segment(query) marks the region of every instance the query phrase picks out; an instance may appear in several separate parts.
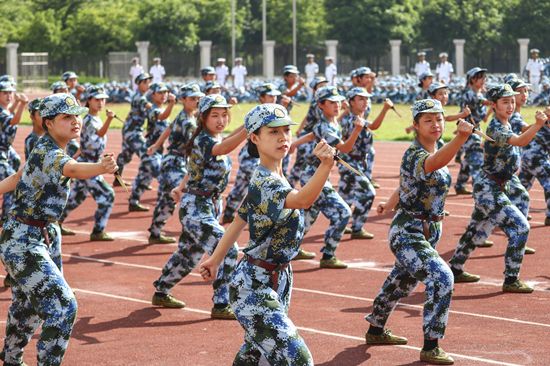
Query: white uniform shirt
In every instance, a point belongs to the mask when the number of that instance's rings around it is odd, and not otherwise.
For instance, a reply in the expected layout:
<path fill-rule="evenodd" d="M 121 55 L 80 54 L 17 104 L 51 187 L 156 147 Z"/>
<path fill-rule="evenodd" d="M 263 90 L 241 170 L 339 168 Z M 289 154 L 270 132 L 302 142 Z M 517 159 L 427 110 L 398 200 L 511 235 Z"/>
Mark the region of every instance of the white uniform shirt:
<path fill-rule="evenodd" d="M 531 82 L 533 82 L 533 80 L 539 81 L 542 73 L 544 69 L 544 66 L 540 59 L 532 59 L 530 58 L 526 66 L 526 70 L 529 71 L 529 77 Z"/>
<path fill-rule="evenodd" d="M 232 68 L 231 74 L 233 77 L 234 87 L 236 88 L 240 88 L 245 86 L 245 77 L 247 74 L 247 70 L 245 66 L 243 65 L 237 65 Z"/>
<path fill-rule="evenodd" d="M 144 72 L 143 67 L 139 64 L 134 66 L 134 65 L 130 68 L 130 72 L 129 72 L 131 79 L 133 90 L 137 90 L 137 84 L 135 84 L 135 80 L 137 76 Z"/>
<path fill-rule="evenodd" d="M 313 62 L 314 63 L 307 63 L 305 66 L 305 72 L 308 83 L 314 79 L 317 73 L 319 73 L 319 67 L 317 63 Z"/>
<path fill-rule="evenodd" d="M 165 74 L 165 70 L 163 66 L 161 65 L 152 65 L 149 72 L 152 76 L 153 77 L 152 82 L 155 83 L 162 82 Z"/>
<path fill-rule="evenodd" d="M 325 67 L 325 76 L 328 82 L 328 85 L 333 86 L 335 86 L 337 82 L 336 78 L 337 74 L 337 69 L 336 65 L 333 63 Z"/>
<path fill-rule="evenodd" d="M 430 71 L 430 64 L 425 60 L 422 62 L 417 62 L 415 65 L 415 66 L 414 70 L 418 78 L 420 75 L 426 72 L 426 73 Z"/>
<path fill-rule="evenodd" d="M 217 66 L 216 65 L 215 70 L 217 77 L 217 81 L 221 86 L 225 86 L 226 79 L 229 74 L 229 68 L 225 65 L 220 65 L 222 66 Z"/>
<path fill-rule="evenodd" d="M 454 71 L 453 67 L 451 63 L 447 61 L 444 62 L 446 63 L 439 63 L 436 68 L 437 79 L 440 80 L 444 81 L 445 84 L 449 84 L 451 75 Z"/>

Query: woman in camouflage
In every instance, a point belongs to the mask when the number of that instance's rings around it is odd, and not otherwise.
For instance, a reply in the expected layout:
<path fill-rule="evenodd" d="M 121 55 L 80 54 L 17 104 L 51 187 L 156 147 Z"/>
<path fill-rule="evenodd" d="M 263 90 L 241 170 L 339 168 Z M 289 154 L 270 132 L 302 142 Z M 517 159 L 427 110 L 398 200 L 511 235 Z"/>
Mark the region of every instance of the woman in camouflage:
<path fill-rule="evenodd" d="M 398 201 L 398 209 L 392 221 L 389 233 L 390 248 L 397 259 L 395 265 L 374 301 L 372 313 L 366 316 L 366 320 L 371 324 L 366 336 L 366 343 L 370 345 L 393 344 L 407 344 L 406 338 L 393 335 L 389 329 L 384 329 L 388 318 L 400 299 L 409 295 L 420 281 L 426 285 L 426 301 L 424 305 L 424 346 L 420 354 L 420 360 L 435 364 L 452 364 L 454 360 L 438 346 L 438 339 L 443 338 L 448 318 L 448 314 L 453 288 L 453 275 L 449 267 L 434 248 L 441 237 L 444 204 L 451 180 L 447 165 L 472 132 L 474 126 L 460 119 L 458 125 L 457 134 L 452 141 L 437 150 L 437 143 L 443 133 L 445 123 L 442 105 L 438 100 L 426 99 L 415 102 L 412 108 L 416 138 L 403 157 L 400 172 L 400 186 L 394 193 L 387 207 L 394 207 Z"/>
<path fill-rule="evenodd" d="M 322 161 L 311 178 L 299 192 L 292 188 L 283 174 L 282 163 L 289 150 L 291 143 L 290 127 L 292 123 L 285 108 L 276 104 L 263 104 L 251 110 L 245 118 L 245 124 L 249 137 L 250 155 L 260 157 L 260 164 L 250 180 L 247 198 L 212 256 L 201 264 L 200 271 L 205 280 L 216 279 L 216 271 L 226 254 L 247 224 L 250 231 L 250 240 L 244 256 L 233 273 L 230 284 L 230 302 L 238 320 L 245 331 L 245 342 L 235 357 L 233 365 L 257 365 L 263 356 L 272 365 L 282 366 L 287 365 L 313 365 L 312 356 L 288 315 L 288 310 L 292 287 L 292 271 L 289 262 L 298 252 L 304 231 L 303 209 L 309 207 L 317 198 L 323 188 L 333 165 L 335 150 L 323 140 L 317 145 L 312 153 Z"/>
<path fill-rule="evenodd" d="M 231 169 L 231 160 L 227 155 L 241 144 L 247 135 L 243 125 L 226 138 L 222 140 L 222 133 L 229 123 L 230 117 L 229 110 L 230 106 L 222 95 L 212 94 L 202 98 L 199 103 L 199 122 L 195 132 L 186 146 L 186 153 L 189 157 L 188 164 L 189 175 L 172 192 L 177 202 L 181 198 L 179 215 L 182 226 L 182 233 L 179 238 L 178 249 L 174 252 L 165 265 L 160 276 L 154 283 L 156 291 L 152 299 L 152 305 L 174 308 L 183 308 L 186 304 L 169 294 L 172 288 L 193 270 L 205 252 L 212 254 L 225 231 L 219 222 L 222 201 L 221 195 L 227 186 Z M 213 284 L 214 290 L 213 300 L 214 306 L 211 311 L 211 317 L 219 319 L 236 319 L 229 305 L 229 292 L 228 285 L 229 277 L 235 266 L 238 252 L 236 242 L 234 244 L 226 256 L 216 280 Z M 185 187 L 185 194 L 181 197 L 181 193 Z"/>

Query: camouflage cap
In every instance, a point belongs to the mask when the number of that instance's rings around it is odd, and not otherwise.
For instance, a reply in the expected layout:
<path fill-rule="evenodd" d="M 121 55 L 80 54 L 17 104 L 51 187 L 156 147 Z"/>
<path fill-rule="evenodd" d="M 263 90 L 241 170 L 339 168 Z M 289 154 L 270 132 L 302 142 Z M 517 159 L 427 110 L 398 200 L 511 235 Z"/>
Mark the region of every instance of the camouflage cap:
<path fill-rule="evenodd" d="M 522 79 L 518 78 L 513 78 L 515 79 L 508 79 L 510 80 L 506 81 L 506 84 L 510 85 L 514 91 L 518 89 L 523 87 L 527 87 L 527 88 L 531 87 L 531 84 L 526 82 Z"/>
<path fill-rule="evenodd" d="M 0 77 L 0 82 L 9 82 L 13 84 L 15 86 L 16 84 L 15 79 L 10 75 L 6 74 L 1 76 Z"/>
<path fill-rule="evenodd" d="M 42 100 L 41 98 L 37 98 L 28 103 L 28 109 L 31 114 L 36 111 L 39 111 Z"/>
<path fill-rule="evenodd" d="M 63 73 L 61 79 L 66 82 L 68 80 L 74 78 L 78 78 L 77 74 L 73 71 L 67 71 Z"/>
<path fill-rule="evenodd" d="M 369 98 L 373 95 L 369 93 L 368 92 L 365 88 L 361 87 L 352 87 L 346 94 L 346 99 L 349 100 L 353 99 L 356 96 L 360 96 Z"/>
<path fill-rule="evenodd" d="M 195 83 L 191 83 L 185 85 L 180 88 L 180 91 L 178 95 L 178 98 L 191 97 L 204 97 L 205 95 L 206 94 L 202 93 L 199 85 Z"/>
<path fill-rule="evenodd" d="M 345 100 L 345 98 L 339 94 L 337 88 L 333 86 L 325 86 L 318 89 L 315 94 L 315 99 L 319 102 L 323 102 L 321 101 L 327 100 L 335 102 L 340 102 L 344 100 Z"/>
<path fill-rule="evenodd" d="M 56 81 L 52 83 L 50 87 L 51 91 L 55 93 L 59 90 L 64 90 L 68 91 L 68 87 L 64 81 Z"/>
<path fill-rule="evenodd" d="M 480 73 L 484 73 L 488 70 L 487 69 L 478 67 L 475 67 L 471 69 L 466 73 L 467 80 L 468 80 L 474 77 L 476 74 Z"/>
<path fill-rule="evenodd" d="M 350 75 L 350 79 L 352 79 L 356 77 L 357 77 L 357 69 L 353 69 L 352 71 L 351 69 Z"/>
<path fill-rule="evenodd" d="M 373 74 L 372 70 L 368 67 L 362 66 L 364 67 L 360 67 L 355 70 L 356 72 L 356 76 L 359 77 L 359 76 Z"/>
<path fill-rule="evenodd" d="M 110 96 L 105 93 L 105 89 L 103 87 L 95 85 L 92 85 L 87 88 L 85 93 L 86 99 L 92 98 L 101 99 L 108 99 L 109 97 Z"/>
<path fill-rule="evenodd" d="M 134 84 L 139 84 L 141 82 L 145 80 L 151 79 L 154 77 L 148 73 L 144 72 L 146 73 L 142 73 L 137 76 L 134 81 L 136 83 Z"/>
<path fill-rule="evenodd" d="M 203 75 L 214 74 L 216 73 L 214 68 L 212 66 L 208 66 L 206 67 L 205 67 L 200 70 L 202 76 Z"/>
<path fill-rule="evenodd" d="M 433 95 L 435 94 L 437 90 L 445 88 L 450 88 L 445 84 L 437 82 L 433 82 L 429 87 L 428 89 L 428 93 L 431 95 Z"/>
<path fill-rule="evenodd" d="M 505 75 L 503 79 L 504 83 L 509 83 L 509 81 L 516 79 L 520 78 L 519 77 L 516 73 L 510 73 L 506 75 Z"/>
<path fill-rule="evenodd" d="M 275 85 L 271 83 L 265 83 L 256 88 L 256 90 L 259 95 L 264 95 L 277 96 L 281 95 L 281 92 L 277 89 Z"/>
<path fill-rule="evenodd" d="M 326 78 L 327 77 L 321 76 L 317 76 L 311 81 L 309 86 L 313 89 L 316 89 L 319 85 L 319 84 L 323 83 L 327 83 L 328 82 Z"/>
<path fill-rule="evenodd" d="M 411 108 L 412 109 L 413 119 L 419 114 L 424 113 L 444 113 L 442 105 L 440 101 L 433 99 L 422 99 L 424 100 L 419 100 L 415 102 Z"/>
<path fill-rule="evenodd" d="M 11 82 L 7 81 L 2 81 L 4 82 L 0 82 L 0 92 L 15 92 L 16 90 L 14 86 Z"/>
<path fill-rule="evenodd" d="M 508 84 L 500 84 L 489 89 L 486 95 L 487 99 L 493 102 L 495 102 L 499 99 L 506 97 L 510 97 L 518 94 L 520 93 L 515 92 L 512 87 Z"/>
<path fill-rule="evenodd" d="M 247 113 L 245 117 L 245 128 L 248 134 L 250 134 L 264 126 L 273 127 L 278 127 L 282 126 L 295 125 L 290 118 L 285 108 L 278 104 L 271 104 L 260 104 Z"/>
<path fill-rule="evenodd" d="M 212 108 L 230 108 L 233 106 L 227 103 L 226 99 L 220 94 L 210 94 L 212 95 L 207 95 L 202 98 L 199 103 L 199 113 L 203 113 Z"/>
<path fill-rule="evenodd" d="M 157 93 L 168 92 L 169 90 L 165 83 L 161 82 L 155 82 L 157 83 L 153 83 L 149 86 L 149 90 L 153 93 Z"/>
<path fill-rule="evenodd" d="M 217 82 L 213 80 L 206 82 L 204 88 L 205 92 L 207 92 L 212 89 L 221 89 L 221 85 Z"/>
<path fill-rule="evenodd" d="M 285 65 L 283 69 L 283 74 L 293 73 L 294 74 L 298 74 L 300 73 L 298 69 L 295 65 Z"/>
<path fill-rule="evenodd" d="M 421 81 L 429 77 L 433 77 L 434 76 L 432 72 L 429 70 L 425 72 L 424 71 L 421 75 L 420 73 L 419 80 Z"/>
<path fill-rule="evenodd" d="M 62 93 L 54 94 L 48 96 L 43 99 L 40 105 L 40 115 L 43 117 L 50 116 L 55 116 L 59 114 L 64 114 L 79 115 L 88 112 L 88 108 L 80 106 L 75 98 L 72 94 Z"/>

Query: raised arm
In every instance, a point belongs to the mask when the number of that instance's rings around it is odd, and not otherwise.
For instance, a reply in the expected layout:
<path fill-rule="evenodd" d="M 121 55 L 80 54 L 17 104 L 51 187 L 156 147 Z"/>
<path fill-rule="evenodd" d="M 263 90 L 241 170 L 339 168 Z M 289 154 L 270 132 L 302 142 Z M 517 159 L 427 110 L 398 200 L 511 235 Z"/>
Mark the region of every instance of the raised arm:
<path fill-rule="evenodd" d="M 169 117 L 176 102 L 176 98 L 174 94 L 170 93 L 168 96 L 168 105 L 164 110 L 164 111 L 159 114 L 158 119 L 160 120 L 164 120 L 168 118 Z"/>
<path fill-rule="evenodd" d="M 63 168 L 63 174 L 65 177 L 79 179 L 86 179 L 107 173 L 113 173 L 117 171 L 118 167 L 114 158 L 114 154 L 110 153 L 103 156 L 100 162 L 96 163 L 91 163 L 77 162 L 73 160 L 67 162 Z"/>
<path fill-rule="evenodd" d="M 349 137 L 345 142 L 337 144 L 336 147 L 338 150 L 344 153 L 349 153 L 352 149 L 360 133 L 363 129 L 365 125 L 365 120 L 356 115 L 354 122 L 354 128 L 351 133 Z"/>
<path fill-rule="evenodd" d="M 454 157 L 462 145 L 466 141 L 473 131 L 474 126 L 471 124 L 463 120 L 459 120 L 457 131 L 458 131 L 454 138 L 435 153 L 429 156 L 424 163 L 424 172 L 427 174 L 446 166 Z"/>
<path fill-rule="evenodd" d="M 97 134 L 99 137 L 103 137 L 107 132 L 113 119 L 115 115 L 115 113 L 114 112 L 110 110 L 106 110 L 106 114 L 107 116 L 106 120 L 102 126 L 98 131 Z"/>
<path fill-rule="evenodd" d="M 387 111 L 393 107 L 393 103 L 390 99 L 386 98 L 384 102 L 382 110 L 380 112 L 374 121 L 369 125 L 369 129 L 374 130 L 378 129 L 382 123 L 385 118 Z"/>
<path fill-rule="evenodd" d="M 544 127 L 549 117 L 543 112 L 539 110 L 535 113 L 536 123 L 531 125 L 523 132 L 519 135 L 515 135 L 511 137 L 508 141 L 509 144 L 515 146 L 526 146 L 534 138 L 536 134 L 540 129 Z"/>
<path fill-rule="evenodd" d="M 212 155 L 216 156 L 221 155 L 225 155 L 229 153 L 235 149 L 246 139 L 247 135 L 244 125 L 243 125 L 238 128 L 236 133 L 226 138 L 221 142 L 215 145 L 212 149 Z"/>

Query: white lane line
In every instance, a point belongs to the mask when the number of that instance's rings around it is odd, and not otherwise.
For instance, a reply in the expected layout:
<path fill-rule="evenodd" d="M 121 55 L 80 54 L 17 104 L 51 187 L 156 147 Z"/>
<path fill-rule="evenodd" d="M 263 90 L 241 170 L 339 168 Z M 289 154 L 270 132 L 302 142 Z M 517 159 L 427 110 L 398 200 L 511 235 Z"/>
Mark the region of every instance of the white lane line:
<path fill-rule="evenodd" d="M 550 324 L 534 322 L 522 320 L 475 313 L 454 310 L 450 310 L 450 313 L 461 315 L 483 318 L 527 325 L 537 326 L 550 328 Z M 115 261 L 105 260 L 69 254 L 63 254 L 63 256 L 70 257 L 95 262 L 113 265 L 118 265 L 136 268 L 148 269 L 150 270 L 161 271 L 163 268 L 157 267 L 130 263 Z M 367 302 L 373 302 L 375 299 L 368 298 L 322 291 L 321 290 L 305 289 L 306 288 L 293 287 L 294 291 L 309 293 L 332 297 L 357 300 Z M 403 303 L 399 303 L 398 306 L 419 309 L 423 309 L 423 306 Z M 190 273 L 191 276 L 197 277 L 201 277 L 198 273 Z"/>
<path fill-rule="evenodd" d="M 150 305 L 151 302 L 140 299 L 100 292 L 81 289 L 77 288 L 73 288 L 75 291 L 91 295 L 100 296 L 120 300 Z M 312 328 L 296 326 L 298 329 L 307 332 L 331 337 L 335 337 L 364 342 L 364 338 L 349 335 L 341 333 L 325 331 Z M 448 353 L 453 357 L 496 365 L 513 366 L 520 366 L 517 364 L 509 363 L 480 357 L 476 357 L 453 353 Z M 186 307 L 181 310 L 200 314 L 209 315 L 210 311 L 199 309 Z M 418 351 L 422 348 L 412 346 L 403 345 L 397 347 L 410 350 Z"/>

